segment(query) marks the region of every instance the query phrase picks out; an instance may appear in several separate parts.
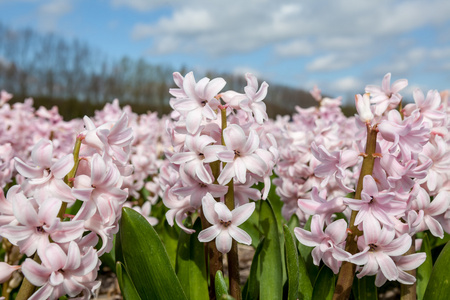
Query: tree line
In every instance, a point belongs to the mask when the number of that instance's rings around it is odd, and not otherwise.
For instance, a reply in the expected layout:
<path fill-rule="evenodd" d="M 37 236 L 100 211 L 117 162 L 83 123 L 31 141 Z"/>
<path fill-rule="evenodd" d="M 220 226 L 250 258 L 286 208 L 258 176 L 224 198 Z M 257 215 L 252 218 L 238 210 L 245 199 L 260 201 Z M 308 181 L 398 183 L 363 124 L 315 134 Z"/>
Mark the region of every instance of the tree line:
<path fill-rule="evenodd" d="M 79 117 L 85 114 L 89 115 L 106 103 L 118 98 L 122 105 L 130 104 L 136 113 L 144 113 L 149 110 L 164 114 L 171 112 L 169 104 L 170 95 L 168 89 L 174 86 L 172 72 L 179 71 L 184 75 L 189 69 L 177 70 L 169 66 L 151 64 L 143 58 L 135 59 L 128 57 L 113 59 L 103 52 L 78 39 L 68 39 L 53 33 L 40 33 L 32 29 L 13 29 L 0 22 L 0 88 L 14 94 L 14 101 L 21 101 L 26 97 L 33 97 L 37 106 L 42 105 L 48 107 L 56 104 L 65 118 Z M 266 99 L 269 116 L 292 114 L 296 105 L 306 107 L 317 104 L 308 92 L 284 86 L 270 84 L 269 93 Z M 225 89 L 242 90 L 245 85 L 245 77 L 228 74 L 217 74 L 210 72 L 204 75 L 211 78 L 221 76 L 228 82 Z"/>

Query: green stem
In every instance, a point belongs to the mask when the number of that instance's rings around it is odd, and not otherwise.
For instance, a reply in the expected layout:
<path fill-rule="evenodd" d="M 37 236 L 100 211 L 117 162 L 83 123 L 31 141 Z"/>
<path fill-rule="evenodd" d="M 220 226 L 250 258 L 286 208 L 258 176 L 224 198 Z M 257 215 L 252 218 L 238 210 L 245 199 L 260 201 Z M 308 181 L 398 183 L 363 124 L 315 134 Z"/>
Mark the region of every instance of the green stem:
<path fill-rule="evenodd" d="M 230 287 L 230 292 L 231 296 L 237 300 L 241 300 L 240 280 L 239 267 L 239 259 L 238 254 L 237 243 L 233 238 L 232 242 L 232 246 L 230 251 L 227 255 L 228 261 L 228 268 Z M 228 190 L 225 196 L 225 204 L 231 212 L 235 207 L 234 194 L 234 181 L 233 179 L 227 184 Z M 221 108 L 222 132 L 226 129 L 227 125 L 226 114 L 226 108 Z M 223 134 L 222 135 L 222 144 L 225 145 Z"/>
<path fill-rule="evenodd" d="M 16 298 L 14 299 L 19 300 L 25 300 L 27 299 L 36 291 L 37 287 L 30 283 L 26 277 L 24 277 L 23 281 L 20 288 Z M 34 261 L 40 264 L 42 262 L 41 261 L 37 253 L 36 252 L 33 258 Z"/>
<path fill-rule="evenodd" d="M 361 199 L 361 194 L 363 187 L 363 180 L 365 175 L 372 175 L 375 159 L 377 157 L 375 153 L 376 149 L 376 142 L 378 130 L 377 130 L 376 125 L 373 127 L 367 123 L 367 136 L 366 149 L 357 186 L 355 193 L 355 199 Z M 352 287 L 356 266 L 352 263 L 344 261 L 341 267 L 336 285 L 335 291 L 333 296 L 333 300 L 344 300 L 349 299 Z M 357 245 L 357 237 L 363 233 L 354 224 L 357 215 L 357 211 L 352 211 L 349 226 L 349 232 L 347 237 L 345 250 L 351 254 L 356 254 L 358 250 Z"/>
<path fill-rule="evenodd" d="M 223 273 L 223 257 L 222 253 L 217 250 L 214 240 L 205 244 L 205 254 L 206 266 L 210 265 L 209 266 L 209 279 L 210 277 L 209 295 L 210 299 L 215 299 L 216 295 L 215 290 L 215 275 L 219 270 Z M 200 215 L 201 219 L 202 227 L 204 230 L 212 225 L 206 220 L 202 210 Z"/>
<path fill-rule="evenodd" d="M 79 164 L 79 154 L 81 146 L 82 140 L 82 136 L 77 136 L 73 152 L 74 160 L 74 165 L 70 172 L 65 176 L 64 181 L 68 186 L 72 188 L 73 186 L 73 180 L 76 174 Z M 58 213 L 58 217 L 62 220 L 67 208 L 68 203 L 63 201 L 59 212 Z"/>
<path fill-rule="evenodd" d="M 401 284 L 401 300 L 416 300 L 417 295 L 416 294 L 416 282 L 415 282 L 411 285 L 409 285 Z M 412 244 L 410 248 L 404 255 L 414 254 L 415 252 L 415 237 L 413 236 L 412 240 Z M 412 269 L 414 270 L 406 271 L 406 272 L 410 274 L 415 277 L 416 277 L 416 269 Z"/>

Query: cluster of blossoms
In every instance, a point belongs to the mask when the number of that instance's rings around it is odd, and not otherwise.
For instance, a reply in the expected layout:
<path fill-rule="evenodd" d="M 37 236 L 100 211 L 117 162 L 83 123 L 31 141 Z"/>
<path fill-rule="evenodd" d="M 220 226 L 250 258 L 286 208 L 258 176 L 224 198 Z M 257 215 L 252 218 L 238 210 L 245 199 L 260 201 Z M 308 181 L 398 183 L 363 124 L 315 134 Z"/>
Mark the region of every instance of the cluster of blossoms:
<path fill-rule="evenodd" d="M 278 159 L 278 153 L 276 141 L 272 134 L 266 132 L 262 125 L 268 118 L 263 100 L 267 93 L 268 85 L 265 81 L 259 87 L 256 77 L 251 74 L 246 74 L 247 84 L 243 93 L 232 91 L 220 92 L 227 83 L 221 78 L 210 79 L 204 78 L 196 82 L 192 72 L 183 77 L 180 73 L 174 73 L 174 81 L 178 87 L 169 91 L 174 97 L 169 101 L 174 110 L 172 114 L 173 122 L 167 122 L 167 129 L 172 141 L 172 147 L 166 151 L 167 163 L 161 167 L 159 179 L 164 194 L 163 202 L 169 209 L 166 215 L 167 220 L 171 226 L 175 222 L 186 232 L 191 234 L 194 230 L 184 227 L 183 220 L 190 214 L 200 211 L 212 226 L 199 233 L 199 240 L 206 243 L 215 239 L 217 248 L 222 254 L 231 250 L 232 239 L 245 244 L 251 244 L 251 237 L 237 226 L 249 218 L 255 208 L 255 203 L 248 200 L 266 199 L 270 186 L 270 178 L 272 170 Z M 263 181 L 265 185 L 262 192 L 252 186 Z M 232 193 L 233 203 L 225 202 L 225 195 Z"/>
<path fill-rule="evenodd" d="M 376 275 L 375 285 L 380 286 L 388 280 L 396 280 L 404 284 L 415 283 L 415 277 L 405 272 L 417 268 L 425 259 L 425 253 L 414 253 L 420 246 L 420 240 L 415 240 L 415 234 L 428 229 L 433 236 L 442 238 L 445 231 L 450 232 L 449 166 L 450 166 L 447 99 L 443 99 L 437 91 L 429 91 L 426 96 L 418 88 L 413 92 L 414 102 L 401 108 L 402 97 L 399 92 L 408 85 L 405 79 L 390 84 L 391 74 L 386 74 L 381 87 L 367 86 L 365 95 L 355 95 L 357 112 L 354 122 L 353 140 L 346 134 L 341 135 L 336 130 L 334 139 L 316 137 L 310 148 L 298 147 L 309 155 L 300 166 L 303 172 L 302 182 L 295 186 L 296 182 L 290 179 L 290 174 L 298 174 L 300 168 L 287 157 L 283 157 L 277 170 L 281 179 L 277 190 L 286 204 L 285 215 L 297 214 L 303 223 L 311 216 L 311 229 L 295 228 L 295 234 L 301 243 L 314 248 L 312 252 L 314 263 L 318 265 L 321 260 L 337 274 L 342 262 L 350 262 L 357 265 L 358 277 Z M 324 123 L 329 124 L 335 115 L 318 112 L 314 120 L 317 127 Z M 348 221 L 336 218 L 336 213 L 343 213 Z M 357 251 L 351 251 L 350 243 L 356 243 Z M 307 122 L 312 117 L 302 116 L 302 121 Z M 299 199 L 295 208 L 293 202 L 296 195 Z M 306 185 L 309 180 L 316 184 Z M 292 131 L 286 134 L 299 134 Z M 349 192 L 352 197 L 345 197 Z M 331 125 L 326 129 L 333 130 Z"/>
<path fill-rule="evenodd" d="M 156 225 L 159 221 L 157 218 L 150 216 L 152 206 L 156 204 L 162 196 L 162 192 L 159 182 L 159 169 L 164 163 L 164 149 L 170 146 L 171 140 L 165 133 L 165 124 L 169 117 L 165 116 L 160 119 L 156 113 L 137 114 L 132 111 L 130 106 L 120 107 L 117 99 L 110 104 L 106 104 L 104 108 L 100 111 L 96 111 L 93 120 L 95 124 L 102 124 L 119 119 L 123 114 L 127 115 L 129 127 L 132 128 L 134 137 L 131 144 L 129 158 L 129 162 L 133 167 L 133 173 L 124 178 L 122 187 L 128 189 L 130 201 L 125 202 L 124 205 L 132 208 L 142 214 L 152 225 Z M 145 190 L 147 194 L 142 193 Z"/>
<path fill-rule="evenodd" d="M 314 99 L 318 102 L 319 106 L 304 109 L 296 106 L 297 113 L 292 115 L 292 121 L 287 117 L 279 117 L 272 125 L 271 132 L 277 132 L 276 136 L 280 151 L 280 160 L 275 169 L 277 177 L 274 181 L 277 192 L 284 204 L 282 210 L 283 217 L 288 220 L 296 213 L 301 225 L 305 224 L 309 217 L 315 213 L 304 206 L 298 207 L 298 199 L 307 199 L 313 197 L 317 198 L 319 188 L 330 197 L 337 198 L 344 196 L 350 191 L 346 186 L 355 186 L 357 181 L 358 168 L 346 168 L 356 164 L 358 157 L 357 146 L 354 142 L 357 129 L 354 119 L 345 117 L 340 108 L 341 98 L 332 99 L 321 96 L 320 90 L 315 87 L 311 93 Z M 329 164 L 340 162 L 337 168 L 329 169 L 323 164 L 317 168 L 321 162 L 320 157 L 326 157 Z M 327 205 L 342 205 L 339 203 L 331 202 Z"/>
<path fill-rule="evenodd" d="M 29 299 L 56 299 L 64 295 L 88 300 L 101 283 L 96 280 L 100 263 L 99 256 L 111 250 L 113 237 L 118 229 L 117 223 L 121 215 L 121 209 L 128 196 L 128 191 L 123 186 L 123 178 L 130 175 L 134 169 L 128 164 L 133 137 L 132 130 L 128 125 L 128 118 L 125 113 L 117 119 L 98 126 L 88 117 L 84 117 L 84 129 L 78 126 L 78 135 L 70 141 L 71 147 L 64 143 L 70 140 L 56 138 L 69 124 L 62 122 L 57 112 L 43 110 L 37 111 L 56 126 L 49 126 L 52 131 L 51 137 L 43 137 L 33 146 L 28 159 L 16 157 L 11 161 L 18 173 L 15 177 L 18 184 L 10 186 L 5 197 L 2 190 L 0 197 L 0 236 L 9 243 L 15 246 L 17 250 L 7 252 L 7 256 L 0 267 L 2 271 L 1 282 L 5 282 L 18 266 L 9 266 L 18 264 L 23 254 L 27 256 L 21 267 L 22 273 L 29 282 L 39 288 Z M 3 129 L 8 134 L 19 122 L 15 121 Z M 34 114 L 29 100 L 27 104 L 29 114 Z M 6 182 L 11 180 L 13 173 L 9 168 L 9 178 Z M 24 143 L 31 143 L 28 141 L 18 140 Z M 13 144 L 9 143 L 10 147 L 15 148 Z M 73 129 L 67 131 L 73 133 Z"/>

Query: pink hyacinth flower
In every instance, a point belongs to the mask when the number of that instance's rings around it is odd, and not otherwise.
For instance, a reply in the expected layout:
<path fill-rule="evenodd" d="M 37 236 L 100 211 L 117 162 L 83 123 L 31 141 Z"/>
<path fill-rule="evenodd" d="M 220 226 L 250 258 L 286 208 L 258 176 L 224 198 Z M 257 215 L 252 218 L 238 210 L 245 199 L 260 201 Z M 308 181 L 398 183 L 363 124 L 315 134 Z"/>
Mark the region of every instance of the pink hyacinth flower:
<path fill-rule="evenodd" d="M 81 237 L 84 231 L 83 221 L 62 222 L 57 216 L 63 202 L 55 198 L 47 198 L 39 207 L 33 198 L 27 199 L 23 193 L 16 193 L 13 198 L 13 206 L 14 216 L 18 219 L 19 225 L 6 225 L 0 228 L 0 235 L 8 239 L 13 244 L 19 246 L 20 252 L 30 256 L 37 250 L 38 254 L 48 246 L 50 242 L 49 238 L 58 243 L 66 243 Z"/>
<path fill-rule="evenodd" d="M 264 120 L 268 120 L 268 116 L 266 110 L 266 106 L 263 101 L 267 94 L 268 87 L 269 85 L 265 82 L 263 82 L 258 91 L 258 82 L 255 76 L 250 73 L 246 73 L 247 86 L 244 88 L 246 96 L 244 100 L 239 103 L 240 107 L 245 111 L 251 114 L 252 112 L 256 122 L 261 125 L 263 124 Z"/>
<path fill-rule="evenodd" d="M 172 99 L 172 104 L 175 110 L 176 110 L 186 117 L 186 129 L 190 134 L 194 134 L 197 132 L 204 117 L 211 120 L 215 120 L 217 116 L 213 109 L 217 109 L 219 102 L 215 97 L 226 84 L 225 80 L 221 78 L 216 78 L 212 80 L 206 77 L 197 82 L 196 82 L 192 71 L 185 76 L 183 83 L 183 90 L 187 97 L 178 98 Z"/>
<path fill-rule="evenodd" d="M 398 93 L 408 85 L 408 81 L 405 79 L 401 79 L 394 82 L 391 87 L 390 83 L 391 77 L 391 73 L 387 73 L 383 78 L 381 87 L 376 86 L 372 85 L 367 85 L 365 89 L 366 93 L 370 93 L 371 97 L 371 103 L 375 104 L 375 114 L 380 116 L 389 108 L 387 107 L 394 108 L 401 102 L 402 96 Z"/>
<path fill-rule="evenodd" d="M 252 240 L 250 236 L 243 230 L 238 227 L 250 217 L 255 209 L 255 202 L 245 204 L 238 207 L 231 211 L 228 208 L 224 203 L 215 201 L 213 197 L 208 193 L 202 200 L 202 209 L 205 217 L 212 226 L 200 232 L 198 238 L 200 242 L 208 242 L 216 238 L 216 246 L 219 251 L 224 254 L 229 252 L 231 248 L 233 239 L 240 243 L 250 245 Z"/>
<path fill-rule="evenodd" d="M 204 163 L 209 163 L 218 160 L 216 153 L 216 147 L 212 146 L 216 142 L 211 136 L 201 135 L 199 133 L 193 136 L 189 135 L 186 136 L 185 145 L 185 152 L 175 153 L 170 159 L 171 162 L 175 164 L 184 164 L 181 168 L 188 174 L 193 177 L 196 177 L 206 184 L 212 184 L 213 178 L 211 174 L 206 169 Z"/>
<path fill-rule="evenodd" d="M 411 153 L 420 153 L 422 150 L 424 145 L 428 142 L 429 138 L 430 130 L 427 125 L 423 122 L 423 118 L 418 110 L 416 110 L 407 118 L 403 119 L 397 110 L 391 110 L 388 114 L 388 119 L 380 123 L 378 127 L 380 133 L 384 139 L 393 143 L 389 150 L 392 153 L 396 151 L 398 146 L 403 160 L 411 160 Z"/>
<path fill-rule="evenodd" d="M 21 266 L 14 265 L 10 265 L 4 262 L 0 262 L 0 283 L 3 283 L 7 281 L 11 276 L 13 272 L 21 268 L 19 267 Z"/>
<path fill-rule="evenodd" d="M 15 165 L 17 170 L 20 174 L 28 179 L 24 188 L 32 194 L 27 193 L 27 195 L 34 196 L 39 203 L 41 203 L 47 198 L 51 196 L 55 197 L 65 202 L 72 203 L 75 201 L 75 197 L 72 196 L 70 187 L 64 182 L 64 177 L 70 172 L 74 165 L 73 154 L 69 154 L 54 162 L 53 155 L 53 143 L 49 140 L 42 139 L 34 146 L 31 154 L 32 164 L 28 164 L 24 162 L 19 158 L 15 158 L 16 163 Z"/>
<path fill-rule="evenodd" d="M 48 246 L 40 256 L 43 264 L 39 264 L 28 257 L 22 265 L 22 271 L 27 279 L 35 286 L 42 287 L 38 290 L 29 298 L 30 300 L 51 299 L 57 299 L 66 294 L 73 298 L 83 292 L 84 299 L 88 299 L 95 289 L 100 286 L 100 281 L 94 281 L 96 270 L 99 264 L 97 253 L 92 247 L 84 253 L 81 252 L 79 247 L 73 240 L 69 245 L 67 253 L 58 245 L 53 243 Z"/>
<path fill-rule="evenodd" d="M 238 125 L 232 124 L 223 131 L 223 135 L 226 147 L 227 150 L 217 152 L 217 155 L 220 160 L 227 163 L 217 180 L 219 184 L 226 185 L 235 175 L 239 182 L 244 183 L 246 182 L 246 175 L 248 171 L 258 176 L 263 177 L 267 171 L 268 167 L 264 160 L 255 152 L 258 149 L 260 141 L 258 135 L 254 130 L 250 130 L 250 134 L 247 138 L 243 129 Z"/>
<path fill-rule="evenodd" d="M 355 165 L 359 159 L 359 153 L 351 149 L 329 152 L 323 145 L 317 146 L 314 141 L 311 145 L 311 151 L 315 158 L 322 163 L 314 169 L 314 173 L 317 177 L 324 178 L 321 184 L 321 186 L 323 189 L 334 175 L 338 184 L 345 192 L 349 193 L 354 191 L 354 190 L 344 185 L 343 181 L 344 181 L 346 176 L 345 171 L 348 168 Z"/>
<path fill-rule="evenodd" d="M 353 210 L 358 212 L 355 221 L 355 225 L 363 223 L 364 232 L 368 224 L 371 224 L 373 220 L 380 222 L 385 225 L 389 226 L 393 226 L 389 216 L 397 216 L 405 211 L 407 203 L 396 200 L 394 192 L 380 191 L 374 179 L 370 174 L 363 177 L 363 189 L 361 193 L 361 200 L 355 199 L 344 198 L 344 202 Z"/>
<path fill-rule="evenodd" d="M 374 275 L 381 271 L 386 279 L 391 281 L 399 279 L 399 271 L 392 257 L 403 255 L 410 248 L 412 241 L 411 237 L 406 233 L 395 239 L 395 232 L 392 228 L 384 227 L 381 229 L 380 224 L 374 219 L 368 219 L 367 222 L 369 222 L 364 231 L 364 235 L 358 239 L 358 247 L 360 252 L 352 256 L 348 260 L 352 263 L 363 266 L 357 275 L 358 278 Z"/>
<path fill-rule="evenodd" d="M 374 117 L 370 103 L 370 97 L 368 93 L 366 93 L 362 96 L 359 94 L 355 95 L 355 99 L 356 107 L 358 114 L 360 120 L 365 123 L 369 123 L 370 124 Z"/>
<path fill-rule="evenodd" d="M 323 228 L 324 223 L 319 215 L 313 215 L 311 222 L 311 232 L 298 227 L 294 229 L 295 236 L 301 243 L 307 246 L 315 247 L 312 251 L 313 263 L 318 266 L 321 260 L 336 274 L 338 273 L 342 261 L 346 259 L 351 255 L 343 249 L 345 240 L 347 236 L 347 224 L 344 219 L 340 219 L 329 224 L 324 231 Z"/>

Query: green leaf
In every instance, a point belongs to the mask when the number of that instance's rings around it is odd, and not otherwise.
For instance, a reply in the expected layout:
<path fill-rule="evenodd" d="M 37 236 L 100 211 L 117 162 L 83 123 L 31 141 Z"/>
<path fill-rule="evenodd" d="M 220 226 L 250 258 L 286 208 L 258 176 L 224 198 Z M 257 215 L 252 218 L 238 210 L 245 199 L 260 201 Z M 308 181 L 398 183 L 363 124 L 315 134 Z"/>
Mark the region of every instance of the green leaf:
<path fill-rule="evenodd" d="M 280 238 L 276 218 L 269 200 L 268 199 L 264 201 L 261 201 L 260 216 L 260 227 L 262 230 L 265 237 L 263 248 L 261 252 L 259 262 L 260 284 L 260 299 L 282 299 L 283 291 L 283 284 L 282 255 L 280 243 Z"/>
<path fill-rule="evenodd" d="M 299 285 L 300 276 L 299 271 L 299 260 L 298 253 L 293 235 L 286 224 L 283 227 L 284 232 L 285 244 L 285 248 L 286 264 L 288 284 L 288 291 L 287 300 L 294 300 L 298 299 Z"/>
<path fill-rule="evenodd" d="M 166 300 L 181 299 L 186 300 L 186 296 L 176 275 L 166 251 L 161 241 L 156 232 L 146 219 L 137 212 L 132 209 L 124 207 L 123 210 L 120 228 L 120 237 L 122 244 L 122 251 L 126 269 L 139 294 L 142 299 L 157 299 Z"/>
<path fill-rule="evenodd" d="M 297 250 L 296 243 L 297 241 L 294 236 L 291 230 L 284 224 L 284 233 L 286 241 L 285 243 L 286 255 L 286 262 L 288 275 L 289 289 L 289 294 L 291 294 L 291 274 L 294 273 L 294 277 L 296 276 L 295 273 L 297 271 L 297 279 L 295 279 L 297 282 L 296 286 L 297 286 L 298 295 L 296 299 L 302 299 L 307 300 L 311 299 L 313 290 L 310 278 L 303 260 L 299 255 Z"/>
<path fill-rule="evenodd" d="M 335 287 L 335 276 L 332 271 L 326 266 L 322 266 L 316 279 L 313 291 L 312 298 L 314 300 L 332 300 Z"/>
<path fill-rule="evenodd" d="M 431 248 L 429 240 L 428 233 L 423 236 L 422 244 L 420 252 L 426 252 L 426 259 L 423 264 L 418 267 L 416 274 L 417 283 L 416 287 L 417 295 L 417 299 L 420 300 L 424 299 L 424 295 L 428 284 L 433 267 Z"/>
<path fill-rule="evenodd" d="M 222 271 L 218 270 L 216 273 L 215 278 L 215 289 L 216 299 L 222 299 L 222 297 L 228 295 L 228 289 L 227 284 L 223 275 Z"/>
<path fill-rule="evenodd" d="M 432 269 L 423 299 L 432 299 L 427 297 L 433 297 L 433 299 L 444 299 L 446 294 L 448 295 L 450 292 L 450 274 L 448 270 L 448 266 L 450 265 L 450 242 L 447 243 L 440 252 L 440 253 L 436 260 Z M 432 236 L 428 236 L 428 238 L 433 238 Z M 433 252 L 437 249 L 433 249 L 431 251 Z M 431 245 L 430 248 L 434 248 Z M 425 260 L 424 264 L 427 262 Z"/>
<path fill-rule="evenodd" d="M 299 227 L 299 220 L 297 215 L 295 213 L 290 219 L 287 224 L 291 232 L 293 232 L 293 231 L 295 227 Z"/>
<path fill-rule="evenodd" d="M 450 294 L 450 275 L 449 271 L 450 261 L 450 243 L 448 242 L 438 257 L 435 263 L 432 271 L 430 277 L 423 299 L 446 300 Z"/>
<path fill-rule="evenodd" d="M 258 212 L 256 208 L 254 213 L 250 216 L 250 218 L 246 220 L 243 224 L 239 225 L 239 229 L 240 228 L 247 232 L 250 236 L 252 240 L 252 244 L 251 245 L 256 249 L 259 240 L 261 235 L 261 231 L 259 229 L 259 216 Z M 257 208 L 259 203 L 258 203 L 254 203 L 258 205 L 256 206 Z"/>
<path fill-rule="evenodd" d="M 431 249 L 444 245 L 449 241 L 450 241 L 450 234 L 444 232 L 444 236 L 441 240 L 441 238 L 430 235 L 428 235 L 429 240 Z"/>
<path fill-rule="evenodd" d="M 263 248 L 265 237 L 262 237 L 256 249 L 255 253 L 253 257 L 249 276 L 245 285 L 242 292 L 244 300 L 255 300 L 259 299 L 260 277 L 258 266 L 259 266 L 260 253 Z"/>
<path fill-rule="evenodd" d="M 178 247 L 178 252 L 176 266 L 176 273 L 185 292 L 188 299 L 209 299 L 208 283 L 206 267 L 204 244 L 198 241 L 198 234 L 202 229 L 200 217 L 199 219 L 198 217 L 193 227 L 196 232 L 192 234 L 188 234 L 183 231 L 180 232 Z"/>
<path fill-rule="evenodd" d="M 122 221 L 120 219 L 119 221 L 119 230 L 117 234 L 115 235 L 114 240 L 114 250 L 115 256 L 114 254 L 115 261 L 116 263 L 120 261 L 120 262 L 124 263 L 124 261 L 122 249 L 121 230 L 122 224 L 121 226 Z"/>
<path fill-rule="evenodd" d="M 310 280 L 313 286 L 319 272 L 319 267 L 315 265 L 314 265 L 312 256 L 311 254 L 313 247 L 311 247 L 304 245 L 299 242 L 298 244 L 298 248 L 300 253 L 299 259 L 303 259 L 303 261 L 306 267 L 309 277 Z M 311 216 L 306 223 L 303 229 L 309 231 L 310 231 L 310 227 L 312 218 L 312 216 Z"/>
<path fill-rule="evenodd" d="M 164 220 L 160 231 L 158 234 L 162 241 L 164 245 L 168 255 L 173 267 L 175 268 L 177 254 L 177 250 L 178 240 L 179 234 L 174 225 L 173 227 L 169 225 L 165 219 Z"/>
<path fill-rule="evenodd" d="M 358 296 L 358 300 L 377 300 L 378 298 L 378 291 L 376 286 L 375 285 L 375 276 L 365 276 L 359 279 L 356 279 L 357 285 Z"/>
<path fill-rule="evenodd" d="M 298 247 L 302 257 L 303 258 L 305 262 L 309 256 L 310 258 L 313 247 L 309 247 L 300 243 Z M 305 230 L 310 231 L 311 227 L 310 229 L 311 224 L 312 216 L 311 216 L 306 223 L 303 228 Z"/>
<path fill-rule="evenodd" d="M 120 262 L 116 262 L 116 273 L 120 289 L 124 300 L 137 300 L 141 299 L 137 291 L 126 270 L 124 265 Z"/>
<path fill-rule="evenodd" d="M 116 263 L 114 258 L 112 254 L 110 253 L 104 253 L 100 258 L 102 265 L 109 267 L 114 273 L 115 271 Z M 114 247 L 113 248 L 114 250 Z"/>

